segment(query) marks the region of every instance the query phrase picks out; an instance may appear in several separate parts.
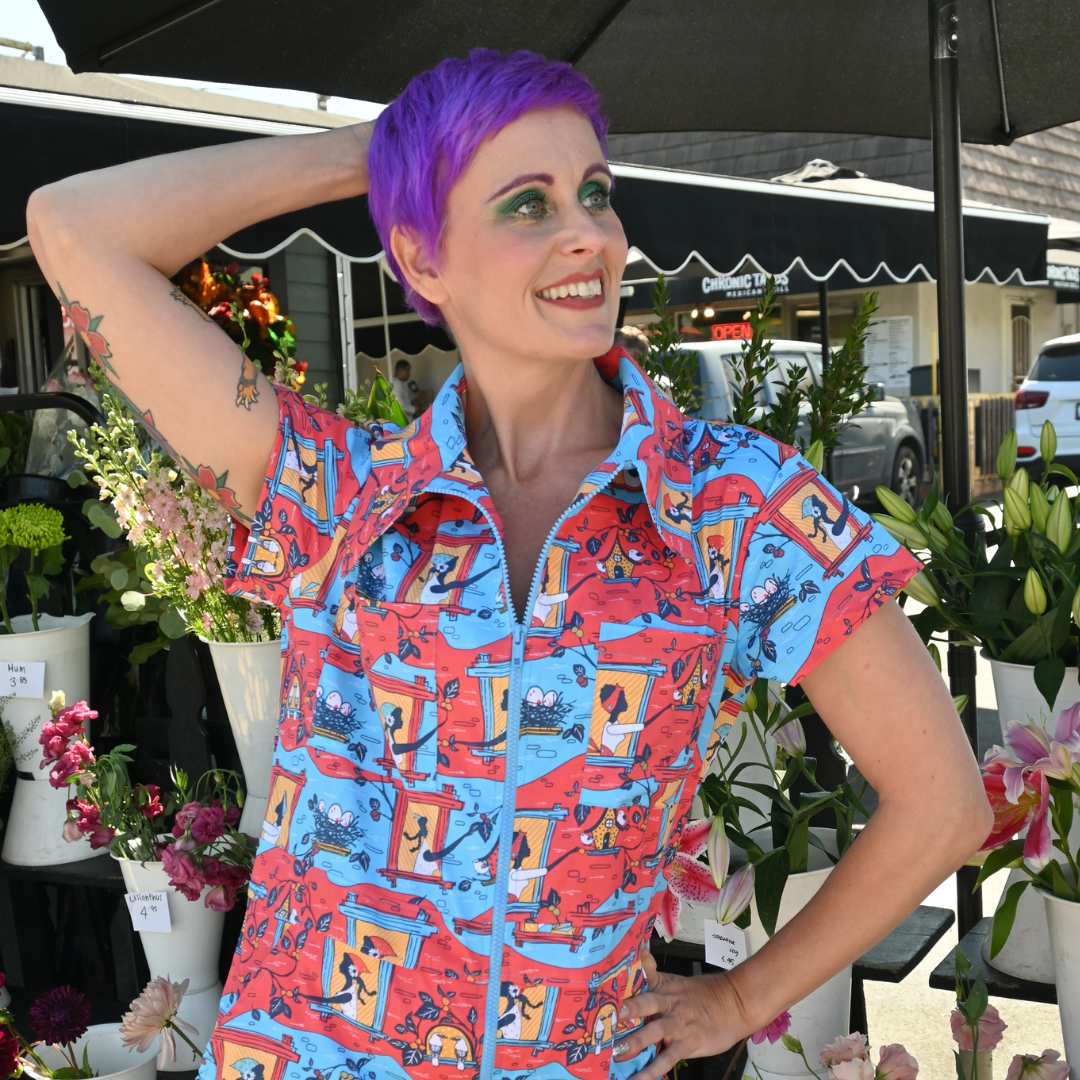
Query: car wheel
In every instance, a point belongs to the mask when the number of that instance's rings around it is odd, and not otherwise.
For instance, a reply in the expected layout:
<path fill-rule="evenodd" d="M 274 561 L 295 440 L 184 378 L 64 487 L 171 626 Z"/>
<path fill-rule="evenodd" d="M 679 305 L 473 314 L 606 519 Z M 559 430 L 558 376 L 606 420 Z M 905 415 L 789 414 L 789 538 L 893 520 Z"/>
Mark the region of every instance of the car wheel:
<path fill-rule="evenodd" d="M 891 490 L 900 497 L 913 508 L 917 508 L 921 485 L 921 480 L 918 459 L 914 451 L 909 446 L 900 446 L 893 464 L 892 480 L 890 486 Z"/>

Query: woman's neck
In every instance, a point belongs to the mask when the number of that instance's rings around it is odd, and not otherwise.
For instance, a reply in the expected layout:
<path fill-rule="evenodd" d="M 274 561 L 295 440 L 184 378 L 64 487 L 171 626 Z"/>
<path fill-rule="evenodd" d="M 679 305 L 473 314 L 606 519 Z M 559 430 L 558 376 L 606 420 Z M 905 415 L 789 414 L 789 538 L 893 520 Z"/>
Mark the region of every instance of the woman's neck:
<path fill-rule="evenodd" d="M 465 358 L 466 385 L 465 422 L 468 447 L 475 466 L 485 478 L 498 471 L 509 484 L 531 484 L 556 463 L 595 458 L 594 467 L 615 448 L 620 434 L 623 407 L 621 394 L 603 380 L 591 359 L 578 363 L 472 364 Z"/>

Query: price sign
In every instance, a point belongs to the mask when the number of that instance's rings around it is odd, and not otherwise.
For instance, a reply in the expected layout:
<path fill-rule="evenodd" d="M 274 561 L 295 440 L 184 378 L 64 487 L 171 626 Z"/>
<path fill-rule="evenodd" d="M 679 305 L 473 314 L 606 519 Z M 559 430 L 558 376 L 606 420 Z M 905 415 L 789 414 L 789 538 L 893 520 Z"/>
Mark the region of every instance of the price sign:
<path fill-rule="evenodd" d="M 166 892 L 139 892 L 127 893 L 125 896 L 134 929 L 140 931 L 171 933 L 171 923 Z"/>
<path fill-rule="evenodd" d="M 0 696 L 9 696 L 39 699 L 44 697 L 45 662 L 9 662 L 0 665 Z"/>
<path fill-rule="evenodd" d="M 707 918 L 704 923 L 706 962 L 724 970 L 731 970 L 745 959 L 747 955 L 745 931 L 733 925 L 725 926 Z"/>

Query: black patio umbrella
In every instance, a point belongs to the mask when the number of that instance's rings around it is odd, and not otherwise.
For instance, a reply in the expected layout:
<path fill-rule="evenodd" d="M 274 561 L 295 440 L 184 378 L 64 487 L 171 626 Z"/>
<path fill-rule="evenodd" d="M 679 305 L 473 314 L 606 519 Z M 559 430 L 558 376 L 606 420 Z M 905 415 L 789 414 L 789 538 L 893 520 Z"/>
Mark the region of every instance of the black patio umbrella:
<path fill-rule="evenodd" d="M 616 132 L 731 130 L 845 132 L 933 138 L 937 221 L 937 267 L 942 399 L 942 485 L 954 508 L 970 499 L 960 161 L 960 135 L 970 142 L 1007 143 L 1024 134 L 1080 119 L 1080 4 L 1062 0 L 813 0 L 535 0 L 527 6 L 505 0 L 265 0 L 257 12 L 238 0 L 39 0 L 73 69 L 137 73 L 290 87 L 380 101 L 390 100 L 416 72 L 481 45 L 505 51 L 526 47 L 576 64 L 597 86 Z M 969 695 L 964 724 L 975 742 L 976 719 L 973 651 L 950 647 L 952 693 Z M 961 888 L 961 932 L 977 917 L 977 904 L 966 909 Z"/>

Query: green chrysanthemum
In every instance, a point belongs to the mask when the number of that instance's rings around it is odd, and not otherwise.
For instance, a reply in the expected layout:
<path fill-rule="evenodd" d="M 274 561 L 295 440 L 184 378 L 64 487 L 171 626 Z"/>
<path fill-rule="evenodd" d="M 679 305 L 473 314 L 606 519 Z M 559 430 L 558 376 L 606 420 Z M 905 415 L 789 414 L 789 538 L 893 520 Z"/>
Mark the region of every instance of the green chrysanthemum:
<path fill-rule="evenodd" d="M 29 550 L 35 556 L 44 550 L 55 547 L 68 538 L 64 531 L 62 514 L 56 510 L 32 503 L 12 507 L 3 512 L 0 528 L 0 541 L 4 541 L 3 532 L 9 533 L 11 538 L 7 542 Z"/>

